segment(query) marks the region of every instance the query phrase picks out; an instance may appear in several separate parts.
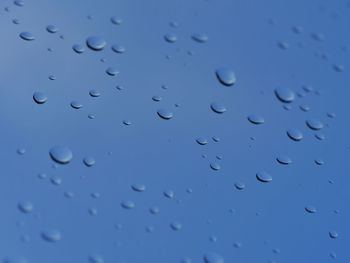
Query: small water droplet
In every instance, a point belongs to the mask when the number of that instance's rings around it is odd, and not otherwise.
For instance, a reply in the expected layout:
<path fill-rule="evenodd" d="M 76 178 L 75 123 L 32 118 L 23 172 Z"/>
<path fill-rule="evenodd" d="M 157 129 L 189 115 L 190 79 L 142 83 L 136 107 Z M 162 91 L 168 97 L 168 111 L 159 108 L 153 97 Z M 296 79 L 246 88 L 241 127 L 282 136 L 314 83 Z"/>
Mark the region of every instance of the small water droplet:
<path fill-rule="evenodd" d="M 144 192 L 146 190 L 146 186 L 143 184 L 133 184 L 131 187 L 134 191 L 139 192 Z"/>
<path fill-rule="evenodd" d="M 220 255 L 214 252 L 210 252 L 204 255 L 204 262 L 207 263 L 224 263 L 224 258 Z"/>
<path fill-rule="evenodd" d="M 334 239 L 338 238 L 338 233 L 335 231 L 330 231 L 329 234 L 330 238 Z"/>
<path fill-rule="evenodd" d="M 114 16 L 112 17 L 111 17 L 110 21 L 113 23 L 111 24 L 120 25 L 122 24 L 122 19 L 118 18 Z"/>
<path fill-rule="evenodd" d="M 245 188 L 245 184 L 241 182 L 239 182 L 235 183 L 235 185 L 236 189 L 240 190 L 244 190 Z"/>
<path fill-rule="evenodd" d="M 169 33 L 165 35 L 164 38 L 168 43 L 175 43 L 177 41 L 177 37 L 176 35 L 172 33 Z"/>
<path fill-rule="evenodd" d="M 305 211 L 309 213 L 316 213 L 317 211 L 316 207 L 312 205 L 309 205 L 305 207 Z"/>
<path fill-rule="evenodd" d="M 83 45 L 78 44 L 74 44 L 72 47 L 72 48 L 76 53 L 80 54 L 86 51 L 85 50 L 85 49 Z"/>
<path fill-rule="evenodd" d="M 221 166 L 217 163 L 211 163 L 210 166 L 212 170 L 217 171 L 221 169 Z"/>
<path fill-rule="evenodd" d="M 170 225 L 171 229 L 175 231 L 178 231 L 182 229 L 182 224 L 179 222 L 172 222 Z"/>
<path fill-rule="evenodd" d="M 112 67 L 108 67 L 110 68 L 107 68 L 106 73 L 111 76 L 115 76 L 115 75 L 119 74 L 119 72 L 116 68 Z"/>
<path fill-rule="evenodd" d="M 100 96 L 100 92 L 96 90 L 90 90 L 89 93 L 90 96 L 93 97 L 99 97 Z"/>
<path fill-rule="evenodd" d="M 32 212 L 33 210 L 33 204 L 31 202 L 27 201 L 23 201 L 19 203 L 18 204 L 18 209 L 23 213 L 27 214 Z"/>
<path fill-rule="evenodd" d="M 123 201 L 121 204 L 122 207 L 126 209 L 133 209 L 135 207 L 135 203 L 133 201 L 129 201 L 130 200 L 126 201 Z"/>
<path fill-rule="evenodd" d="M 126 49 L 124 46 L 117 44 L 113 44 L 115 45 L 112 45 L 111 49 L 116 53 L 122 54 L 123 53 L 127 50 Z"/>
<path fill-rule="evenodd" d="M 206 34 L 202 33 L 195 33 L 193 34 L 192 34 L 191 38 L 195 41 L 199 43 L 203 43 L 207 42 L 209 38 L 208 37 Z"/>
<path fill-rule="evenodd" d="M 44 231 L 41 233 L 41 237 L 44 238 L 42 239 L 48 242 L 52 242 L 52 243 L 60 241 L 62 238 L 61 233 L 57 230 L 53 230 L 55 229 L 51 230 Z"/>
<path fill-rule="evenodd" d="M 83 160 L 83 163 L 88 167 L 90 167 L 96 164 L 94 163 L 96 162 L 94 158 L 90 156 L 87 156 L 89 157 L 85 157 Z"/>
<path fill-rule="evenodd" d="M 208 142 L 206 138 L 200 137 L 196 139 L 196 142 L 200 145 L 206 145 Z"/>

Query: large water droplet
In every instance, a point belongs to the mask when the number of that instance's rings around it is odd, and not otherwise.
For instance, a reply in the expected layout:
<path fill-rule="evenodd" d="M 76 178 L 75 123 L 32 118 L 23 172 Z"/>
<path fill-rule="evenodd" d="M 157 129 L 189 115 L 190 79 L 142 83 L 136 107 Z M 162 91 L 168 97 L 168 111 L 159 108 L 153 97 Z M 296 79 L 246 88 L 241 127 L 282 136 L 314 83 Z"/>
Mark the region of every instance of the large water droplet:
<path fill-rule="evenodd" d="M 33 95 L 33 100 L 38 104 L 44 104 L 47 100 L 48 99 L 46 95 L 42 92 L 35 92 Z"/>
<path fill-rule="evenodd" d="M 272 181 L 272 177 L 269 173 L 262 171 L 257 173 L 256 172 L 256 177 L 259 181 L 264 183 L 268 183 Z"/>
<path fill-rule="evenodd" d="M 295 98 L 295 94 L 291 89 L 287 88 L 278 88 L 274 90 L 276 96 L 280 101 L 288 103 L 292 102 Z"/>
<path fill-rule="evenodd" d="M 98 51 L 103 50 L 106 45 L 106 41 L 102 38 L 97 36 L 91 36 L 86 39 L 86 43 L 89 48 L 95 51 Z"/>
<path fill-rule="evenodd" d="M 297 129 L 289 129 L 287 132 L 288 137 L 293 140 L 295 141 L 299 141 L 303 139 L 303 135 L 301 131 Z"/>
<path fill-rule="evenodd" d="M 70 162 L 72 160 L 73 156 L 72 152 L 68 147 L 62 146 L 55 146 L 51 148 L 49 153 L 51 158 L 56 162 L 62 164 L 66 164 Z"/>
<path fill-rule="evenodd" d="M 212 110 L 213 111 L 216 113 L 221 114 L 225 112 L 226 112 L 227 109 L 226 108 L 223 104 L 214 102 L 214 103 L 211 104 L 210 107 Z"/>
<path fill-rule="evenodd" d="M 259 115 L 253 114 L 249 115 L 247 118 L 251 123 L 259 125 L 257 124 L 263 124 L 265 121 L 263 117 Z"/>
<path fill-rule="evenodd" d="M 35 38 L 33 34 L 29 32 L 23 32 L 19 35 L 23 40 L 30 41 L 35 40 Z"/>
<path fill-rule="evenodd" d="M 170 111 L 166 109 L 159 109 L 157 112 L 158 116 L 162 118 L 163 119 L 168 120 L 172 118 L 173 117 L 173 113 Z"/>
<path fill-rule="evenodd" d="M 310 119 L 306 121 L 307 126 L 311 129 L 314 130 L 319 130 L 323 128 L 323 123 L 321 121 L 314 119 Z"/>
<path fill-rule="evenodd" d="M 226 86 L 231 86 L 235 84 L 236 82 L 236 77 L 235 73 L 232 69 L 228 68 L 220 68 L 216 70 L 216 75 L 218 79 L 220 82 L 221 83 Z"/>

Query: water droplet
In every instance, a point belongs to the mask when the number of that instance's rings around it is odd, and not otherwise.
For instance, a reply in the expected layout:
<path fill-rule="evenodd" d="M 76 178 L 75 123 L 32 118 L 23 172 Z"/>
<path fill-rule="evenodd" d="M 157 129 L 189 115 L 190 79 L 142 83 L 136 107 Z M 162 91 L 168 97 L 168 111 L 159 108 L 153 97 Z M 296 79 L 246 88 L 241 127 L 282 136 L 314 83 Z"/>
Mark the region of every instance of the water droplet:
<path fill-rule="evenodd" d="M 90 257 L 89 255 L 88 261 L 89 259 L 89 263 L 104 263 L 104 260 L 101 256 L 97 255 L 91 255 Z"/>
<path fill-rule="evenodd" d="M 152 100 L 158 102 L 162 100 L 162 97 L 160 96 L 154 96 L 153 95 Z"/>
<path fill-rule="evenodd" d="M 264 183 L 268 183 L 272 181 L 272 176 L 268 173 L 263 171 L 261 172 L 256 173 L 256 177 L 259 181 Z"/>
<path fill-rule="evenodd" d="M 217 171 L 221 169 L 221 166 L 217 163 L 211 163 L 210 166 L 212 170 Z"/>
<path fill-rule="evenodd" d="M 274 90 L 276 97 L 281 101 L 287 103 L 288 103 L 292 102 L 295 98 L 295 94 L 291 89 L 287 88 L 278 88 Z"/>
<path fill-rule="evenodd" d="M 68 147 L 62 146 L 55 146 L 51 148 L 49 153 L 51 158 L 56 162 L 62 164 L 66 164 L 70 162 L 72 160 L 73 156 L 72 152 Z"/>
<path fill-rule="evenodd" d="M 27 201 L 23 201 L 23 202 L 18 203 L 18 209 L 23 213 L 27 214 L 32 212 L 33 210 L 33 204 L 31 202 Z"/>
<path fill-rule="evenodd" d="M 193 40 L 199 43 L 204 43 L 208 41 L 208 36 L 206 34 L 202 33 L 194 33 L 191 37 Z"/>
<path fill-rule="evenodd" d="M 253 114 L 250 115 L 246 118 L 253 124 L 263 124 L 265 121 L 263 117 L 259 115 Z"/>
<path fill-rule="evenodd" d="M 146 186 L 143 184 L 133 184 L 131 187 L 134 191 L 139 192 L 144 192 L 146 190 Z"/>
<path fill-rule="evenodd" d="M 59 31 L 57 30 L 59 30 L 57 26 L 53 25 L 48 25 L 46 28 L 46 30 L 50 33 L 55 33 Z"/>
<path fill-rule="evenodd" d="M 307 120 L 306 123 L 309 128 L 313 130 L 319 130 L 323 128 L 323 123 L 321 121 L 314 119 L 309 119 L 311 120 Z"/>
<path fill-rule="evenodd" d="M 33 34 L 29 32 L 23 32 L 19 35 L 23 40 L 30 41 L 35 40 L 35 38 Z"/>
<path fill-rule="evenodd" d="M 177 37 L 176 35 L 172 33 L 169 33 L 165 35 L 164 38 L 168 43 L 173 43 L 177 41 Z"/>
<path fill-rule="evenodd" d="M 19 148 L 18 150 L 17 148 L 17 153 L 20 155 L 24 155 L 26 151 L 27 150 L 23 148 Z"/>
<path fill-rule="evenodd" d="M 94 165 L 95 165 L 95 159 L 93 157 L 89 156 L 87 158 L 86 156 L 83 160 L 83 163 L 88 167 L 90 167 Z"/>
<path fill-rule="evenodd" d="M 79 44 L 74 44 L 72 47 L 72 48 L 76 53 L 80 54 L 84 52 L 85 50 L 84 46 Z"/>
<path fill-rule="evenodd" d="M 90 96 L 93 97 L 99 97 L 100 96 L 100 92 L 96 90 L 90 90 L 89 93 Z"/>
<path fill-rule="evenodd" d="M 279 41 L 277 44 L 277 45 L 280 49 L 285 50 L 289 48 L 289 43 L 283 41 Z"/>
<path fill-rule="evenodd" d="M 319 158 L 315 160 L 315 163 L 318 165 L 323 165 L 324 163 L 323 159 Z"/>
<path fill-rule="evenodd" d="M 303 135 L 301 131 L 297 129 L 289 129 L 287 132 L 288 137 L 294 141 L 299 141 L 303 139 Z"/>
<path fill-rule="evenodd" d="M 79 109 L 82 108 L 83 105 L 78 101 L 72 101 L 70 105 L 71 105 L 71 107 L 75 109 Z"/>
<path fill-rule="evenodd" d="M 223 104 L 219 103 L 212 103 L 210 106 L 213 112 L 214 111 L 216 113 L 221 114 L 225 112 L 226 112 L 227 109 L 226 108 Z"/>
<path fill-rule="evenodd" d="M 226 86 L 231 86 L 235 84 L 236 82 L 236 77 L 235 73 L 232 69 L 228 68 L 220 68 L 216 70 L 216 75 L 221 84 L 225 85 Z"/>
<path fill-rule="evenodd" d="M 182 229 L 182 224 L 179 222 L 172 222 L 170 225 L 171 229 L 175 231 L 178 231 Z"/>
<path fill-rule="evenodd" d="M 206 138 L 200 137 L 196 139 L 196 142 L 200 145 L 206 145 L 208 142 Z"/>
<path fill-rule="evenodd" d="M 160 211 L 160 209 L 159 208 L 155 206 L 156 207 L 152 207 L 149 209 L 150 213 L 154 215 L 159 213 Z"/>
<path fill-rule="evenodd" d="M 317 211 L 316 207 L 312 206 L 313 205 L 309 205 L 305 207 L 305 211 L 309 213 L 316 213 Z"/>
<path fill-rule="evenodd" d="M 52 243 L 60 241 L 62 238 L 61 233 L 57 230 L 46 230 L 48 231 L 44 231 L 41 233 L 41 237 L 44 238 L 42 239 L 48 242 L 52 242 Z"/>
<path fill-rule="evenodd" d="M 207 263 L 224 263 L 224 258 L 220 255 L 214 252 L 210 252 L 204 255 L 204 262 Z"/>
<path fill-rule="evenodd" d="M 61 185 L 63 180 L 62 179 L 61 177 L 57 176 L 53 176 L 50 180 L 50 181 L 53 185 L 57 186 Z"/>
<path fill-rule="evenodd" d="M 241 190 L 245 189 L 245 184 L 241 182 L 239 182 L 235 183 L 235 185 L 236 189 Z"/>
<path fill-rule="evenodd" d="M 24 5 L 24 1 L 22 0 L 15 0 L 14 3 L 16 6 L 23 7 Z"/>
<path fill-rule="evenodd" d="M 157 112 L 158 116 L 162 118 L 163 119 L 168 120 L 172 118 L 173 117 L 173 113 L 170 111 L 166 109 L 159 109 Z"/>
<path fill-rule="evenodd" d="M 108 67 L 110 68 L 107 68 L 106 73 L 111 76 L 115 76 L 115 75 L 119 74 L 119 72 L 116 68 L 112 67 Z"/>
<path fill-rule="evenodd" d="M 334 239 L 338 238 L 338 233 L 335 231 L 330 231 L 329 234 L 330 238 Z"/>
<path fill-rule="evenodd" d="M 47 101 L 48 97 L 42 92 L 35 92 L 33 95 L 33 100 L 38 104 L 43 104 Z"/>
<path fill-rule="evenodd" d="M 292 161 L 290 157 L 286 156 L 280 156 L 275 159 L 281 164 L 286 165 L 293 163 L 292 162 Z"/>
<path fill-rule="evenodd" d="M 174 193 L 172 190 L 167 190 L 163 192 L 164 196 L 171 199 L 172 198 L 173 198 L 175 194 Z"/>
<path fill-rule="evenodd" d="M 111 48 L 115 53 L 119 53 L 121 54 L 125 52 L 126 50 L 126 48 L 118 44 L 114 44 L 114 46 L 113 44 Z"/>
<path fill-rule="evenodd" d="M 118 18 L 114 16 L 113 17 L 112 16 L 110 20 L 113 24 L 117 25 L 121 25 L 122 23 L 122 19 Z"/>
<path fill-rule="evenodd" d="M 91 49 L 95 51 L 98 51 L 103 50 L 106 45 L 106 41 L 100 37 L 96 36 L 91 36 L 86 39 L 86 45 Z"/>
<path fill-rule="evenodd" d="M 133 209 L 135 207 L 135 203 L 132 201 L 123 201 L 121 204 L 122 207 L 126 209 Z"/>

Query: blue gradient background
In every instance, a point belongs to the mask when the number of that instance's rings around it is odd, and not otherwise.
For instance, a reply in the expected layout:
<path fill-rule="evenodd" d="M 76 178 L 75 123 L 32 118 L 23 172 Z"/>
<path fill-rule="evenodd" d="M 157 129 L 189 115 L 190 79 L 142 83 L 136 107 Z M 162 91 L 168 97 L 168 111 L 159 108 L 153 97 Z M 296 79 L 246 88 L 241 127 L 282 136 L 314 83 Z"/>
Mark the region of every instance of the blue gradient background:
<path fill-rule="evenodd" d="M 349 160 L 350 105 L 349 44 L 350 5 L 349 1 L 203 0 L 108 0 L 70 1 L 25 0 L 21 8 L 6 0 L 1 2 L 0 21 L 1 43 L 0 83 L 1 159 L 0 192 L 0 259 L 4 262 L 52 262 L 89 262 L 89 255 L 99 254 L 107 262 L 160 262 L 177 263 L 188 257 L 193 262 L 204 262 L 203 255 L 212 251 L 222 256 L 226 262 L 349 262 L 350 227 Z M 87 37 L 92 35 L 102 36 L 108 44 L 104 51 L 97 52 L 87 49 L 82 55 L 72 51 L 72 44 L 84 44 Z M 55 166 L 48 153 L 53 145 L 67 145 L 75 156 L 70 164 Z M 238 82 L 232 87 L 225 87 L 215 78 L 215 69 L 227 65 L 235 70 Z M 300 94 L 286 111 L 273 93 L 276 87 L 287 87 Z M 321 120 L 325 125 L 322 132 L 327 138 L 320 142 L 304 122 L 312 117 Z M 55 243 L 45 242 L 39 234 L 47 229 L 59 229 L 63 239 Z M 304 133 L 304 139 L 298 143 L 289 139 L 285 131 L 290 128 L 298 128 Z M 23 215 L 16 206 L 23 199 L 34 204 L 33 213 Z M 34 103 L 32 96 L 35 91 L 41 91 L 48 95 L 48 102 L 40 106 Z M 256 180 L 255 173 L 264 170 L 273 176 L 272 183 L 264 184 Z M 216 100 L 228 108 L 223 115 L 212 113 L 209 105 Z M 264 125 L 253 125 L 245 118 L 250 114 L 261 114 L 265 119 Z M 161 107 L 173 111 L 174 117 L 167 121 L 160 119 L 156 113 Z M 210 40 L 206 43 L 197 43 L 190 38 L 193 33 L 206 33 Z M 275 161 L 279 155 L 289 155 L 293 161 L 292 165 L 284 166 Z M 116 54 L 109 48 L 115 42 L 127 48 L 125 54 Z M 142 193 L 133 192 L 129 186 L 135 183 L 146 184 L 146 191 Z M 24 31 L 33 33 L 36 39 L 30 42 L 20 39 L 18 34 Z M 85 156 L 94 156 L 97 164 L 88 168 L 81 162 Z M 136 205 L 134 209 L 124 210 L 120 204 L 123 200 L 133 200 Z M 118 76 L 110 77 L 104 72 L 110 65 L 121 71 Z M 179 40 L 172 44 L 165 42 L 163 36 L 173 32 Z M 69 107 L 72 100 L 79 100 L 84 106 L 79 111 Z M 59 32 L 51 35 L 44 29 L 51 24 L 58 26 Z M 206 137 L 210 143 L 202 147 L 194 141 L 199 137 Z M 62 184 L 56 187 L 49 180 L 56 175 L 62 178 Z M 308 204 L 317 207 L 316 214 L 307 214 L 304 209 Z M 121 18 L 124 22 L 118 26 L 110 22 L 111 15 Z M 174 231 L 168 225 L 173 222 L 181 222 L 182 230 Z M 163 191 L 171 189 L 175 194 L 173 199 L 164 198 Z M 102 93 L 98 99 L 88 96 L 92 88 Z M 245 182 L 246 188 L 240 192 L 233 186 L 237 182 Z M 310 85 L 318 92 L 304 93 L 302 85 Z M 280 40 L 289 43 L 289 49 L 281 50 L 277 44 Z M 158 205 L 160 213 L 152 216 L 147 209 Z M 315 41 L 310 35 L 322 33 L 325 41 Z M 220 163 L 221 169 L 213 172 L 209 165 L 213 162 Z M 339 235 L 338 239 L 330 239 L 328 232 L 336 229 Z M 299 34 L 292 33 L 292 26 L 302 26 L 304 30 Z M 310 105 L 310 112 L 304 112 L 298 108 L 302 104 Z M 333 71 L 333 65 L 344 65 L 344 72 Z M 74 198 L 69 199 L 64 196 L 65 191 L 74 191 Z M 313 162 L 321 157 L 326 163 L 320 167 Z M 91 192 L 100 192 L 100 199 L 91 199 Z M 151 100 L 155 94 L 163 97 L 159 103 Z M 88 213 L 90 207 L 99 211 L 95 217 Z M 154 226 L 154 233 L 145 232 L 146 226 Z M 26 148 L 24 156 L 16 153 L 18 148 Z M 38 179 L 38 173 L 47 173 L 45 180 Z M 30 237 L 29 242 L 20 241 L 23 234 Z M 211 136 L 220 136 L 220 142 L 212 142 Z M 175 28 L 168 26 L 173 20 L 180 25 Z M 333 120 L 326 115 L 330 112 L 337 114 Z M 122 120 L 130 120 L 132 125 L 124 126 Z M 14 18 L 19 19 L 19 26 L 12 23 Z M 240 242 L 242 246 L 235 249 L 234 242 Z M 216 242 L 209 241 L 211 236 L 218 237 Z M 47 78 L 52 74 L 57 78 L 53 81 Z M 87 118 L 90 113 L 96 115 L 95 119 Z M 123 226 L 119 231 L 115 227 L 116 223 Z M 126 88 L 119 92 L 117 84 Z M 336 259 L 331 258 L 330 253 L 336 253 Z"/>

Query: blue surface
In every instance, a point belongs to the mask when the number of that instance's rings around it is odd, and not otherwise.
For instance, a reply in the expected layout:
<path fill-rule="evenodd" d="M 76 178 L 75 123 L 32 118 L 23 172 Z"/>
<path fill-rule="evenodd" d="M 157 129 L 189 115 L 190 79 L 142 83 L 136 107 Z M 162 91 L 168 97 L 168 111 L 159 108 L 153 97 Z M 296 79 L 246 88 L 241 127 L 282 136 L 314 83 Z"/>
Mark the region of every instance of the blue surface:
<path fill-rule="evenodd" d="M 349 41 L 350 1 L 206 0 L 147 0 L 89 1 L 5 0 L 0 3 L 1 58 L 0 69 L 1 172 L 0 179 L 0 259 L 2 263 L 81 262 L 100 263 L 120 262 L 217 263 L 244 262 L 350 262 L 350 198 L 348 169 L 350 142 Z M 90 44 L 101 51 L 90 49 L 85 42 L 91 37 Z M 218 70 L 224 75 L 222 80 L 217 79 Z"/>

